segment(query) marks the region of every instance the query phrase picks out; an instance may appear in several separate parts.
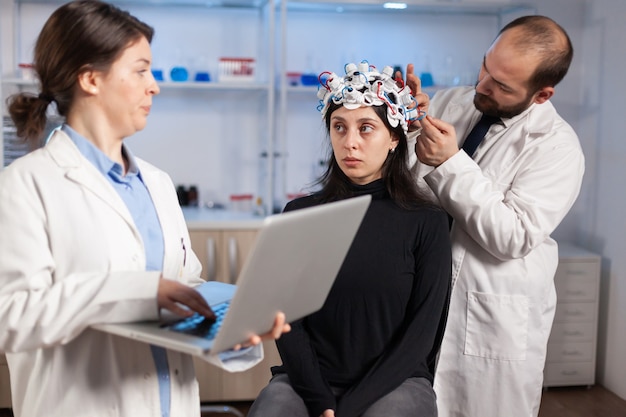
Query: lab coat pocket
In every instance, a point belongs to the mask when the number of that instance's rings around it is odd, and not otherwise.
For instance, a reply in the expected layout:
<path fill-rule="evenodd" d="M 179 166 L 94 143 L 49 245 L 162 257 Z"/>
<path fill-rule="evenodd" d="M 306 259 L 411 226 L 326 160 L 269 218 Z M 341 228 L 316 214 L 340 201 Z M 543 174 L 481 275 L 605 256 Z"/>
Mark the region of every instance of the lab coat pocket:
<path fill-rule="evenodd" d="M 527 348 L 529 309 L 529 298 L 522 295 L 509 295 L 491 294 L 476 292 L 468 292 L 467 307 L 467 322 L 464 354 L 469 355 L 501 360 L 525 360 Z"/>

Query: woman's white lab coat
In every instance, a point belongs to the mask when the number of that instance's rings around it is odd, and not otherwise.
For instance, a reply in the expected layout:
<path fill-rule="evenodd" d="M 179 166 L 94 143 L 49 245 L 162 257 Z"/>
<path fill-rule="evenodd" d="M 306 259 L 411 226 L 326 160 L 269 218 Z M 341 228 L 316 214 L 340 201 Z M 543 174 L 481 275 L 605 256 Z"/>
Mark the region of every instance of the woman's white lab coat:
<path fill-rule="evenodd" d="M 421 188 L 429 191 L 454 218 L 451 232 L 453 256 L 453 287 L 448 320 L 435 378 L 435 385 L 440 417 L 536 417 L 539 408 L 547 343 L 555 311 L 556 295 L 553 280 L 558 261 L 557 244 L 550 236 L 571 207 L 578 195 L 584 170 L 584 159 L 575 131 L 558 115 L 550 101 L 540 105 L 534 104 L 520 115 L 503 121 L 505 125 L 494 125 L 472 158 L 460 151 L 434 170 L 418 162 L 413 168 Z M 431 115 L 455 126 L 458 139 L 461 143 L 480 116 L 473 106 L 474 89 L 469 86 L 439 92 L 432 100 L 429 111 Z"/>
<path fill-rule="evenodd" d="M 159 389 L 153 359 L 149 345 L 88 329 L 93 323 L 134 321 L 159 318 L 156 297 L 160 272 L 145 272 L 144 244 L 123 201 L 101 173 L 86 159 L 63 132 L 57 130 L 46 146 L 16 161 L 0 174 L 0 351 L 7 352 L 15 416 L 31 417 L 104 416 L 160 416 Z M 141 174 L 154 202 L 163 231 L 165 248 L 163 276 L 193 285 L 199 283 L 201 265 L 192 251 L 188 233 L 171 180 L 165 173 L 138 159 Z M 168 351 L 171 386 L 171 417 L 199 416 L 199 394 L 191 357 Z M 246 364 L 243 358 L 233 364 L 234 369 L 242 370 L 258 362 L 258 357 Z"/>

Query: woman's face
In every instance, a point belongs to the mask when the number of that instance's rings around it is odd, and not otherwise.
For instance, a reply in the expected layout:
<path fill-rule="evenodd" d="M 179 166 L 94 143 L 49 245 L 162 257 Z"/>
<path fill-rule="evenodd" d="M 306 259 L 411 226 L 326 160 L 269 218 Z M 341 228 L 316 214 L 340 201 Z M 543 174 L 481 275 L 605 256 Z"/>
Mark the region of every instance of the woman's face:
<path fill-rule="evenodd" d="M 146 125 L 148 116 L 151 108 L 153 95 L 159 94 L 159 88 L 151 72 L 151 51 L 149 42 L 142 36 L 141 39 L 127 47 L 119 58 L 115 61 L 107 72 L 102 75 L 99 91 L 99 100 L 109 124 L 120 138 L 125 138 L 143 129 Z"/>
<path fill-rule="evenodd" d="M 388 155 L 389 151 L 397 146 L 398 140 L 394 138 L 385 124 L 371 107 L 365 106 L 352 110 L 347 109 L 342 106 L 333 112 L 330 119 L 330 137 L 335 158 L 339 166 L 344 173 L 353 183 L 361 185 L 367 184 L 382 177 L 382 167 Z"/>

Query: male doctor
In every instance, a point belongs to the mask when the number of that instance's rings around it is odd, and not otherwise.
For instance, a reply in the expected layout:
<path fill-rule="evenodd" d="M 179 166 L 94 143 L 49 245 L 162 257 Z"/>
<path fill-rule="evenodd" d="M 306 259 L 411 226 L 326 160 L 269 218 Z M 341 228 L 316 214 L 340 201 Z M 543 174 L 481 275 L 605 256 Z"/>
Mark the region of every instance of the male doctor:
<path fill-rule="evenodd" d="M 449 316 L 435 376 L 435 385 L 440 417 L 536 417 L 539 410 L 547 345 L 555 311 L 556 295 L 553 280 L 558 260 L 557 245 L 550 235 L 568 212 L 578 195 L 584 170 L 584 159 L 576 133 L 559 115 L 549 100 L 568 69 L 573 55 L 571 43 L 565 31 L 551 19 L 541 16 L 524 16 L 505 26 L 485 54 L 475 87 L 454 88 L 438 92 L 430 104 L 422 92 L 420 102 L 429 115 L 420 122 L 421 131 L 415 142 L 416 156 L 410 162 L 419 186 L 431 194 L 451 216 L 451 233 L 453 254 L 452 291 Z M 475 151 L 458 149 L 483 114 L 496 118 Z M 415 92 L 420 92 L 419 83 L 410 64 L 407 70 L 407 82 Z"/>

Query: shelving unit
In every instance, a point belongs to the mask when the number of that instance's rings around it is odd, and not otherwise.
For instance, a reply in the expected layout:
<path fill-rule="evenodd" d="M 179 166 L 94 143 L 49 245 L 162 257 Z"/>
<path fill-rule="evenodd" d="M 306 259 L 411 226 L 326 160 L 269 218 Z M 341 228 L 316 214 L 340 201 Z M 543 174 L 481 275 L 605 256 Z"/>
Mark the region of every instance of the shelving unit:
<path fill-rule="evenodd" d="M 276 87 L 275 82 L 275 36 L 276 5 L 274 0 L 221 0 L 217 1 L 195 0 L 112 0 L 111 2 L 130 11 L 134 14 L 152 24 L 152 20 L 136 12 L 150 9 L 150 15 L 156 10 L 174 7 L 178 10 L 190 10 L 192 14 L 197 11 L 206 13 L 209 9 L 218 13 L 245 13 L 249 11 L 258 12 L 258 24 L 262 32 L 253 42 L 259 44 L 256 54 L 256 77 L 255 81 L 201 82 L 180 82 L 170 81 L 160 82 L 161 96 L 177 97 L 194 92 L 193 97 L 204 104 L 221 109 L 220 105 L 215 103 L 219 100 L 228 100 L 229 95 L 250 94 L 246 98 L 258 104 L 258 108 L 249 103 L 245 111 L 249 114 L 258 114 L 258 128 L 246 132 L 247 137 L 254 141 L 258 170 L 253 177 L 247 177 L 246 184 L 253 183 L 254 190 L 247 186 L 245 190 L 261 197 L 266 205 L 265 212 L 271 212 L 271 197 L 274 192 L 272 183 L 274 164 Z M 42 7 L 52 10 L 66 1 L 59 0 L 0 0 L 0 53 L 2 57 L 0 71 L 0 96 L 2 100 L 2 114 L 6 115 L 5 101 L 9 94 L 25 90 L 38 91 L 36 82 L 16 77 L 17 63 L 24 59 L 22 36 L 30 27 L 22 27 L 23 8 Z M 250 167 L 251 157 L 247 157 L 243 164 Z M 159 104 L 169 98 L 158 97 Z M 0 160 L 4 160 L 4 156 L 0 147 Z M 156 53 L 153 41 L 153 53 L 156 62 Z M 0 144 L 4 140 L 0 131 Z M 180 133 L 184 135 L 186 131 L 182 128 Z M 229 130 L 216 128 L 220 132 Z M 226 201 L 227 195 L 220 196 Z M 148 122 L 149 129 L 153 122 Z M 252 43 L 245 39 L 246 44 Z"/>

